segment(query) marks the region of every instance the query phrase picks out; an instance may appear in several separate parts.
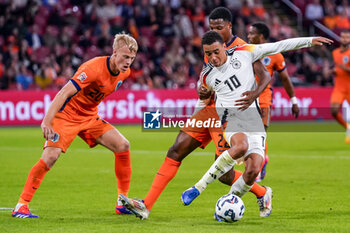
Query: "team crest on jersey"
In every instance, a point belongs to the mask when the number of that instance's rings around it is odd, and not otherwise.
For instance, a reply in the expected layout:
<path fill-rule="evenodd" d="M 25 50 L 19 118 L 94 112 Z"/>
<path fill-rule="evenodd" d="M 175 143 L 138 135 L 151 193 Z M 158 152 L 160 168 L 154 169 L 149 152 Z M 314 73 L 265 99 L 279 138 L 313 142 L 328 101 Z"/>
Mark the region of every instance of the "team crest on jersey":
<path fill-rule="evenodd" d="M 233 68 L 235 69 L 239 69 L 241 66 L 241 62 L 235 59 L 235 61 L 234 59 L 231 63 Z"/>
<path fill-rule="evenodd" d="M 264 66 L 268 66 L 271 62 L 271 58 L 269 57 L 263 57 L 265 58 L 261 58 L 263 59 L 261 60 Z"/>
<path fill-rule="evenodd" d="M 117 85 L 116 86 L 115 91 L 122 85 L 123 81 L 118 81 Z"/>
<path fill-rule="evenodd" d="M 344 56 L 343 59 L 343 64 L 345 64 L 349 62 L 349 57 L 348 56 Z"/>
<path fill-rule="evenodd" d="M 76 78 L 82 82 L 87 78 L 87 76 L 85 72 L 83 72 Z"/>

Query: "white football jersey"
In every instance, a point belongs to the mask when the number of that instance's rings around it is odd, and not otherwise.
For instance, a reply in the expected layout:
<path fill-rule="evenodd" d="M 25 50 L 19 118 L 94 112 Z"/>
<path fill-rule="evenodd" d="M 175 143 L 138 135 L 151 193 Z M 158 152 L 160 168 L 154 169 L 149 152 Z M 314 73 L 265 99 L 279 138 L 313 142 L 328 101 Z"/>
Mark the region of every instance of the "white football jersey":
<path fill-rule="evenodd" d="M 209 63 L 202 71 L 200 76 L 202 85 L 209 89 L 215 91 L 216 97 L 216 107 L 232 108 L 235 104 L 235 101 L 242 98 L 242 93 L 249 91 L 255 90 L 257 86 L 252 64 L 259 59 L 266 56 L 290 50 L 308 47 L 312 46 L 312 37 L 308 37 L 304 38 L 297 38 L 289 39 L 273 43 L 268 43 L 256 45 L 249 44 L 231 48 L 232 49 L 227 50 L 227 60 L 221 67 L 215 67 Z M 255 107 L 253 103 L 251 107 Z"/>
<path fill-rule="evenodd" d="M 235 105 L 237 100 L 244 98 L 243 93 L 247 91 L 252 91 L 256 89 L 257 85 L 252 63 L 261 58 L 270 55 L 290 50 L 312 46 L 312 36 L 305 38 L 297 38 L 284 40 L 274 43 L 270 43 L 255 45 L 248 44 L 232 48 L 226 51 L 227 55 L 227 59 L 225 63 L 219 67 L 215 67 L 209 63 L 202 71 L 200 77 L 202 85 L 215 92 L 215 104 L 216 110 L 223 124 L 227 121 L 231 122 L 228 130 L 232 132 L 260 132 L 265 131 L 261 120 L 260 111 L 258 100 L 254 101 L 249 108 L 243 111 L 239 110 Z"/>

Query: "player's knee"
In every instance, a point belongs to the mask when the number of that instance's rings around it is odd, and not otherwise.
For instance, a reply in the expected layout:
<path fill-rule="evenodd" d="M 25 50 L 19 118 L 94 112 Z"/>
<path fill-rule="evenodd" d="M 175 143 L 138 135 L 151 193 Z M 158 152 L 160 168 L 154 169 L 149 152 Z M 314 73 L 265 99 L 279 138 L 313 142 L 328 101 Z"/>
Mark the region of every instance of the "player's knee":
<path fill-rule="evenodd" d="M 178 148 L 177 147 L 175 143 L 174 145 L 172 145 L 169 149 L 167 153 L 167 157 L 168 157 L 176 161 L 182 162 L 180 161 L 182 161 L 182 157 L 180 153 Z"/>
<path fill-rule="evenodd" d="M 236 145 L 235 145 L 237 153 L 238 154 L 241 156 L 243 156 L 248 150 L 248 143 L 244 141 L 240 143 Z"/>
<path fill-rule="evenodd" d="M 339 111 L 337 108 L 331 108 L 331 113 L 333 117 L 336 117 Z"/>
<path fill-rule="evenodd" d="M 129 141 L 125 139 L 126 140 L 122 140 L 124 141 L 118 143 L 118 145 L 116 145 L 115 152 L 119 152 L 128 151 L 130 149 L 130 145 Z"/>
<path fill-rule="evenodd" d="M 52 149 L 54 148 L 52 148 L 48 149 L 46 147 L 42 155 L 42 157 L 43 161 L 51 168 L 55 163 L 59 157 L 61 152 L 61 149 L 59 148 Z"/>

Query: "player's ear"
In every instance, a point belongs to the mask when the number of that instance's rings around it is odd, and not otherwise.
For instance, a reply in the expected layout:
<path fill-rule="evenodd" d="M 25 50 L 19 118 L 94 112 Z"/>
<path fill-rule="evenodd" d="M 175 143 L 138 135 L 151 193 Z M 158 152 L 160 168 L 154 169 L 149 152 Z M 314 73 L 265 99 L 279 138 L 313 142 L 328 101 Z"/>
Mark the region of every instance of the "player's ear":
<path fill-rule="evenodd" d="M 258 35 L 259 41 L 263 41 L 264 37 L 262 34 L 258 34 L 259 36 Z"/>

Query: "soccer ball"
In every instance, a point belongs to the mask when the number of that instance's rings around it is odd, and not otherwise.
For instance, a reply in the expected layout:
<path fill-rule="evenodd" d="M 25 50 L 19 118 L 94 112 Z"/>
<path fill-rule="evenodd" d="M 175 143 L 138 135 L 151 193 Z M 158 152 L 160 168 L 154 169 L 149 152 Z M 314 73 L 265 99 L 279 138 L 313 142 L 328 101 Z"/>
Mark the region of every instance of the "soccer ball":
<path fill-rule="evenodd" d="M 244 204 L 241 198 L 235 195 L 232 194 L 228 194 L 223 196 L 217 201 L 214 216 L 217 221 L 222 222 L 235 222 L 240 220 L 243 216 L 245 208 Z"/>

